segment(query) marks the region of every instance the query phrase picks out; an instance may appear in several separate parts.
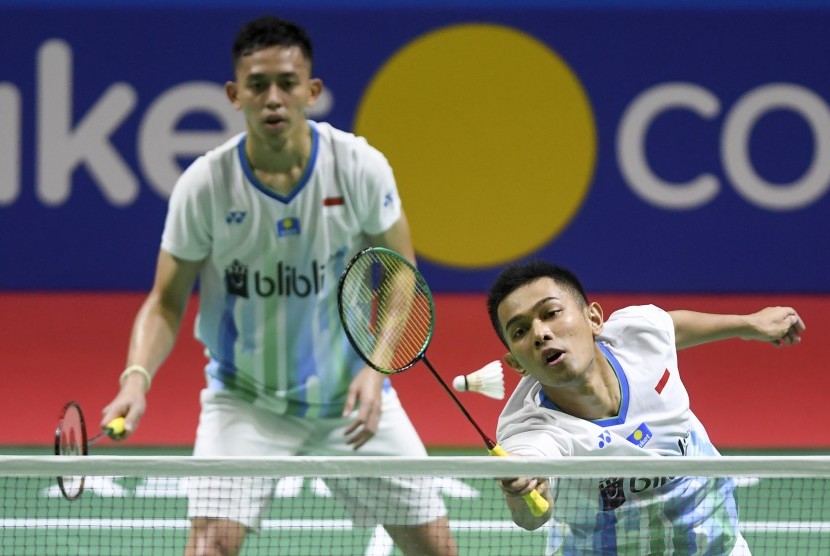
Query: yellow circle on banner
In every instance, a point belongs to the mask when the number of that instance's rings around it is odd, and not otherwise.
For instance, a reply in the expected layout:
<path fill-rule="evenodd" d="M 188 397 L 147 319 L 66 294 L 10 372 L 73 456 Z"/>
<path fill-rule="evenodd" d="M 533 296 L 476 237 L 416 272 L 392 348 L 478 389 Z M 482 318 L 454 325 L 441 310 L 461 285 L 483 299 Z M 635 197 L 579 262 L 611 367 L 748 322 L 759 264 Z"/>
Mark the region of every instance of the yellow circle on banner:
<path fill-rule="evenodd" d="M 494 266 L 523 257 L 546 245 L 566 227 L 580 207 L 589 189 L 596 161 L 596 132 L 592 108 L 579 80 L 564 61 L 546 45 L 516 29 L 490 24 L 462 24 L 434 31 L 415 39 L 393 55 L 373 78 L 358 107 L 354 129 L 384 153 L 392 164 L 419 255 L 448 266 L 475 268 Z"/>

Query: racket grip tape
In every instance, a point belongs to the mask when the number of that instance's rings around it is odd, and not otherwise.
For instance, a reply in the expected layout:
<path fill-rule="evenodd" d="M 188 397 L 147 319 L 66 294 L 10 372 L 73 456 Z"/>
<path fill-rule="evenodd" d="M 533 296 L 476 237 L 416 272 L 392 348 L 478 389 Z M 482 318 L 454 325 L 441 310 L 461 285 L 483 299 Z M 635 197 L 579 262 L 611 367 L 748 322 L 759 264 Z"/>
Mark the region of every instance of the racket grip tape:
<path fill-rule="evenodd" d="M 532 514 L 537 517 L 545 514 L 549 507 L 549 502 L 536 490 L 534 490 L 529 493 L 522 496 L 528 506 Z M 497 444 L 491 449 L 489 451 L 490 455 L 497 456 L 508 456 L 507 452 Z"/>
<path fill-rule="evenodd" d="M 116 438 L 124 434 L 125 430 L 125 421 L 124 417 L 117 417 L 109 422 L 103 430 L 111 437 Z"/>

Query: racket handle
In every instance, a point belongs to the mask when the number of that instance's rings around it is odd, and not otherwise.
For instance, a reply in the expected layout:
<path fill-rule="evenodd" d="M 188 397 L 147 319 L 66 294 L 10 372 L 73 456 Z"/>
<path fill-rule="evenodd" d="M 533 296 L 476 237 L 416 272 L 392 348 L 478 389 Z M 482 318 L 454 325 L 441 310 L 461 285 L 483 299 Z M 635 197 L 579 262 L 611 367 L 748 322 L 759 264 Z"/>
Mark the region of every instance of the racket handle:
<path fill-rule="evenodd" d="M 107 424 L 104 430 L 109 436 L 114 437 L 118 437 L 124 434 L 125 430 L 125 421 L 124 417 L 116 417 Z"/>
<path fill-rule="evenodd" d="M 536 490 L 534 490 L 529 493 L 522 496 L 529 508 L 532 514 L 537 517 L 545 514 L 549 507 L 549 502 Z M 497 456 L 509 456 L 499 445 L 496 445 L 489 450 L 490 455 Z"/>
<path fill-rule="evenodd" d="M 523 496 L 523 498 L 527 504 L 532 514 L 537 517 L 544 515 L 548 511 L 549 503 L 538 491 L 534 490 Z"/>
<path fill-rule="evenodd" d="M 118 439 L 125 433 L 125 421 L 124 417 L 117 417 L 110 421 L 103 429 L 103 430 L 94 437 L 88 440 L 88 445 L 92 445 L 101 439 L 106 435 L 113 439 Z"/>

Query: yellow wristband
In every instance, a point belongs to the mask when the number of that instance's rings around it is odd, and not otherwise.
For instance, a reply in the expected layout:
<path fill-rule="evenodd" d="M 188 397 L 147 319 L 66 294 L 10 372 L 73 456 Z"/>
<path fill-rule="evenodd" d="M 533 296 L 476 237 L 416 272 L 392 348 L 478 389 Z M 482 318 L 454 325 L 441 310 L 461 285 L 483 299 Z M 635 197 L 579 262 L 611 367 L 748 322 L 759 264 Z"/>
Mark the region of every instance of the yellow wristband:
<path fill-rule="evenodd" d="M 128 367 L 121 373 L 119 381 L 122 388 L 125 382 L 125 381 L 130 374 L 137 373 L 142 375 L 145 381 L 145 393 L 149 392 L 152 380 L 150 373 L 141 365 L 132 365 Z"/>

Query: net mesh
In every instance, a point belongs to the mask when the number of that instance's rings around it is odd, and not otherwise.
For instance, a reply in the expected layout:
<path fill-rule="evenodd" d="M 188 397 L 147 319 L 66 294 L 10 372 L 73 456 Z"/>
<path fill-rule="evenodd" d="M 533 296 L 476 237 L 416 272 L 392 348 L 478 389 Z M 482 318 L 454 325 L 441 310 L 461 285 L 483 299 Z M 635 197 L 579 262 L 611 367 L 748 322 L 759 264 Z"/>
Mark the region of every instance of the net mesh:
<path fill-rule="evenodd" d="M 582 481 L 597 485 L 619 485 L 630 498 L 614 509 L 601 510 L 601 496 L 594 501 L 597 522 L 616 515 L 631 502 L 631 485 L 663 485 L 684 477 L 733 479 L 741 532 L 753 555 L 830 555 L 830 482 L 830 458 L 818 456 L 788 457 L 654 458 L 580 459 L 551 460 L 516 458 L 460 457 L 402 458 L 251 458 L 199 459 L 187 457 L 109 456 L 72 457 L 0 456 L 0 494 L 4 502 L 0 522 L 0 555 L 150 555 L 183 554 L 188 536 L 188 492 L 194 478 L 225 477 L 234 487 L 212 490 L 211 495 L 232 504 L 241 503 L 254 484 L 265 484 L 268 503 L 257 531 L 247 535 L 241 554 L 327 554 L 384 555 L 400 553 L 382 526 L 356 523 L 348 511 L 355 501 L 339 499 L 330 486 L 332 479 L 372 483 L 384 477 L 431 477 L 440 489 L 459 554 L 480 555 L 545 555 L 553 520 L 533 532 L 514 526 L 494 477 L 527 476 L 555 476 L 555 516 L 563 516 L 584 502 L 578 484 Z M 682 515 L 643 511 L 638 535 L 662 547 L 653 554 L 690 553 L 687 545 L 659 544 L 685 535 Z M 77 501 L 63 499 L 56 483 L 56 476 L 86 474 L 85 492 Z M 364 492 L 392 520 L 400 505 L 373 486 Z M 701 536 L 695 549 L 707 553 L 720 553 L 714 544 L 707 549 Z M 647 552 L 619 549 L 619 553 L 643 554 Z"/>

